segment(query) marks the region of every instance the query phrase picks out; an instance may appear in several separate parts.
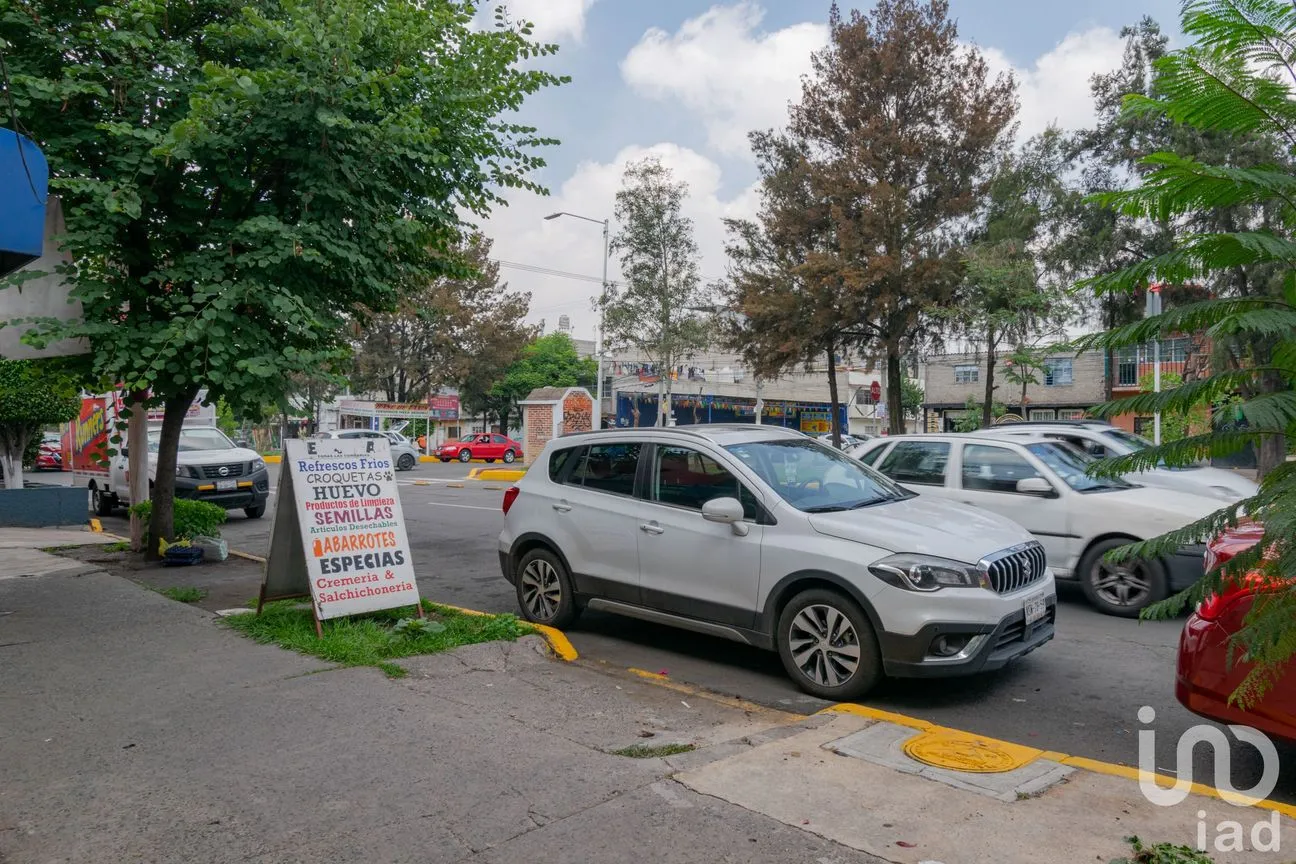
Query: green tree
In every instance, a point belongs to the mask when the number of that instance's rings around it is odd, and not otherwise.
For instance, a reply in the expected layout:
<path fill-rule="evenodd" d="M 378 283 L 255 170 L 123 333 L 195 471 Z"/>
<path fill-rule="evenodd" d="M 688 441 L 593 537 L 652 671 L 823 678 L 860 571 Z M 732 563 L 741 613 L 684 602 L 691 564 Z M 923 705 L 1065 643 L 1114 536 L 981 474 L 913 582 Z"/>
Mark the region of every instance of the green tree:
<path fill-rule="evenodd" d="M 480 235 L 473 235 L 457 250 L 468 270 L 413 285 L 401 296 L 394 311 L 372 316 L 363 326 L 355 351 L 356 372 L 351 381 L 358 392 L 379 391 L 389 401 L 403 403 L 419 401 L 448 384 L 457 384 L 469 377 L 475 364 L 483 361 L 487 342 L 512 341 L 515 353 L 525 343 L 528 331 L 521 323 L 529 308 L 530 294 L 511 292 L 499 278 L 499 264 L 490 259 L 491 241 Z"/>
<path fill-rule="evenodd" d="M 835 4 L 830 13 L 830 45 L 815 55 L 798 104 L 793 106 L 789 134 L 806 145 L 814 198 L 829 204 L 831 246 L 822 265 L 826 278 L 834 278 L 855 297 L 848 310 L 862 310 L 852 329 L 886 357 L 887 402 L 892 433 L 903 432 L 902 357 L 917 349 L 931 323 L 929 310 L 950 304 L 962 273 L 954 239 L 962 222 L 976 213 L 995 159 L 1009 142 L 1016 108 L 1012 76 L 992 77 L 981 54 L 960 41 L 946 0 L 880 0 L 867 15 L 855 12 L 844 18 Z"/>
<path fill-rule="evenodd" d="M 605 337 L 611 350 L 630 349 L 656 366 L 661 384 L 658 424 L 666 425 L 671 403 L 671 370 L 687 357 L 707 346 L 711 333 L 702 312 L 709 302 L 698 272 L 698 252 L 692 220 L 682 214 L 688 184 L 675 180 L 672 171 L 651 157 L 627 166 L 613 211 L 620 227 L 611 242 L 611 252 L 619 254 L 624 285 L 606 287 L 599 302 L 604 316 Z"/>
<path fill-rule="evenodd" d="M 80 409 L 78 381 L 56 360 L 37 361 L 0 359 L 0 459 L 5 487 L 9 489 L 22 489 L 24 484 L 23 467 L 25 454 L 33 440 L 39 440 L 46 427 L 72 420 Z"/>
<path fill-rule="evenodd" d="M 1162 461 L 1173 467 L 1275 441 L 1283 445 L 1296 428 L 1296 245 L 1291 233 L 1296 224 L 1296 178 L 1288 162 L 1251 168 L 1209 163 L 1169 151 L 1144 158 L 1145 177 L 1138 188 L 1101 197 L 1098 202 L 1133 218 L 1184 219 L 1231 207 L 1263 208 L 1270 214 L 1235 230 L 1198 231 L 1177 238 L 1171 250 L 1085 283 L 1099 292 L 1130 292 L 1155 280 L 1179 285 L 1197 280 L 1228 279 L 1239 267 L 1275 270 L 1287 286 L 1281 295 L 1249 294 L 1190 303 L 1087 341 L 1104 348 L 1134 345 L 1177 332 L 1237 334 L 1269 340 L 1271 350 L 1240 368 L 1227 368 L 1159 394 L 1144 394 L 1103 406 L 1106 413 L 1188 411 L 1202 402 L 1216 403 L 1240 391 L 1243 428 L 1221 426 L 1099 465 L 1099 471 L 1114 474 L 1151 467 Z M 1190 0 L 1184 5 L 1183 30 L 1194 44 L 1156 61 L 1156 97 L 1131 96 L 1125 110 L 1137 117 L 1158 118 L 1209 134 L 1233 136 L 1241 143 L 1261 136 L 1280 143 L 1289 157 L 1296 144 L 1296 7 L 1276 0 Z M 1232 698 L 1245 706 L 1278 682 L 1296 651 L 1296 478 L 1296 463 L 1283 462 L 1263 473 L 1259 493 L 1178 531 L 1123 549 L 1125 555 L 1155 556 L 1214 535 L 1245 516 L 1264 525 L 1263 541 L 1179 595 L 1148 610 L 1150 616 L 1174 613 L 1255 569 L 1272 581 L 1253 603 L 1231 645 L 1235 657 L 1245 657 L 1254 664 Z"/>
<path fill-rule="evenodd" d="M 902 384 L 902 405 L 906 419 L 921 419 L 922 411 L 925 401 L 925 393 L 922 387 L 915 381 L 906 377 Z"/>
<path fill-rule="evenodd" d="M 955 421 L 955 432 L 966 433 L 974 432 L 988 425 L 983 423 L 983 417 L 987 412 L 991 416 L 992 421 L 1004 416 L 1007 412 L 1006 407 L 998 402 L 992 402 L 988 412 L 984 409 L 982 403 L 973 396 L 969 396 L 966 401 L 964 413 Z"/>
<path fill-rule="evenodd" d="M 242 414 L 281 400 L 285 376 L 326 366 L 345 348 L 352 323 L 393 309 L 406 287 L 469 272 L 455 250 L 465 217 L 484 217 L 508 187 L 544 191 L 528 178 L 543 164 L 536 148 L 553 142 L 509 118 L 530 94 L 561 81 L 532 62 L 557 48 L 532 42 L 526 24 L 477 27 L 475 4 L 449 0 L 315 3 L 304 0 L 201 0 L 177 5 L 136 0 L 32 0 L 0 10 L 0 48 L 7 53 L 15 110 L 49 158 L 52 188 L 64 198 L 68 232 L 63 243 L 76 262 L 73 294 L 83 305 L 85 321 L 47 327 L 46 334 L 87 337 L 101 384 L 148 391 L 164 409 L 151 516 L 151 536 L 171 538 L 176 454 L 184 413 L 201 386 Z"/>
<path fill-rule="evenodd" d="M 1203 431 L 1208 428 L 1210 420 L 1209 406 L 1204 402 L 1198 402 L 1189 407 L 1161 413 L 1161 441 L 1168 444 L 1184 439 L 1194 431 Z M 1161 388 L 1164 393 L 1184 385 L 1183 375 L 1172 372 L 1163 372 L 1161 376 Z M 1139 385 L 1143 392 L 1152 392 L 1155 385 L 1154 373 L 1147 373 L 1140 378 Z"/>
<path fill-rule="evenodd" d="M 501 379 L 489 391 L 490 404 L 500 419 L 501 429 L 507 430 L 509 418 L 517 411 L 517 403 L 525 398 L 535 389 L 542 387 L 564 387 L 579 386 L 590 388 L 597 384 L 597 364 L 594 358 L 580 358 L 572 340 L 566 333 L 553 333 L 535 340 L 522 349 L 520 358 L 510 366 Z"/>
<path fill-rule="evenodd" d="M 1026 409 L 1027 389 L 1029 385 L 1040 385 L 1040 375 L 1044 372 L 1049 349 L 1027 344 L 1019 344 L 1005 360 L 1004 379 L 1020 387 L 1018 405 L 1025 415 Z"/>

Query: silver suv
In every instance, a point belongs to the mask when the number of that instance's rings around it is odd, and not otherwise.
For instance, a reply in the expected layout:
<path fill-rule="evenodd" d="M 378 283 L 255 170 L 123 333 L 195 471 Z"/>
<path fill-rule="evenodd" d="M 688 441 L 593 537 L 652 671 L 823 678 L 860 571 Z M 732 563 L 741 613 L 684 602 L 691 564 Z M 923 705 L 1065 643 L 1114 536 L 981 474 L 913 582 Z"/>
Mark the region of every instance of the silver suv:
<path fill-rule="evenodd" d="M 1053 639 L 1056 589 L 1042 548 L 1021 526 L 988 512 L 909 492 L 839 451 L 777 426 L 717 425 L 599 431 L 552 439 L 504 501 L 505 525 L 499 539 L 499 562 L 526 619 L 555 627 L 568 626 L 586 606 L 777 650 L 789 675 L 810 694 L 839 701 L 860 698 L 885 675 L 918 677 L 960 675 L 995 669 Z"/>

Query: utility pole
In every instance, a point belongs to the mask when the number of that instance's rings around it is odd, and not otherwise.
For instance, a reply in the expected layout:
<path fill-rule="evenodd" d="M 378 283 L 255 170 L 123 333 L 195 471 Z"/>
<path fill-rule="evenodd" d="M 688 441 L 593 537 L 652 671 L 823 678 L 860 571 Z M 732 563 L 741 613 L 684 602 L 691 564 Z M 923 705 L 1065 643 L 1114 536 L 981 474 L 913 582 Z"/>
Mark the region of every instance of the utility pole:
<path fill-rule="evenodd" d="M 1161 295 L 1162 286 L 1159 282 L 1150 286 L 1146 303 L 1146 317 L 1154 317 L 1160 315 L 1162 310 Z M 1153 345 L 1154 385 L 1154 393 L 1159 394 L 1161 390 L 1161 365 L 1160 336 L 1158 332 Z M 1154 415 L 1154 444 L 1158 446 L 1161 444 L 1161 414 L 1158 410 Z"/>

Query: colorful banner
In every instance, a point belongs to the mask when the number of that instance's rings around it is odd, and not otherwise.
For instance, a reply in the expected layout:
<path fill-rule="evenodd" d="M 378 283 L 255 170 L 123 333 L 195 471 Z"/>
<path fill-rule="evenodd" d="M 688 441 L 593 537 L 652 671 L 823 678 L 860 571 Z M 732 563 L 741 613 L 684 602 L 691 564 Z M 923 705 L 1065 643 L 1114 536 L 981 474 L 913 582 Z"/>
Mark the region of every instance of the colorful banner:
<path fill-rule="evenodd" d="M 78 416 L 65 429 L 62 440 L 64 470 L 108 474 L 109 442 L 112 431 L 108 409 L 109 397 L 83 398 Z"/>

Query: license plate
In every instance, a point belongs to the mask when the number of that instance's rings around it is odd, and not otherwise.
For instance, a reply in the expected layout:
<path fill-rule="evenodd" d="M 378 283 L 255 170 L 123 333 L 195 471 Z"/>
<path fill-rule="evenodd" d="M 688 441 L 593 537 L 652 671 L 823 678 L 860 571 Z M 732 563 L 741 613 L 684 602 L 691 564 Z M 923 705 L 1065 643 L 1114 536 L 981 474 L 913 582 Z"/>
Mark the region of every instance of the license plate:
<path fill-rule="evenodd" d="M 237 481 L 232 479 L 222 479 L 216 481 L 215 485 L 217 491 L 233 491 L 237 489 Z"/>
<path fill-rule="evenodd" d="M 1043 619 L 1047 613 L 1047 601 L 1045 595 L 1040 595 L 1035 597 L 1029 598 L 1024 602 L 1025 622 L 1025 626 L 1029 629 L 1037 622 Z"/>

